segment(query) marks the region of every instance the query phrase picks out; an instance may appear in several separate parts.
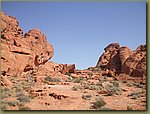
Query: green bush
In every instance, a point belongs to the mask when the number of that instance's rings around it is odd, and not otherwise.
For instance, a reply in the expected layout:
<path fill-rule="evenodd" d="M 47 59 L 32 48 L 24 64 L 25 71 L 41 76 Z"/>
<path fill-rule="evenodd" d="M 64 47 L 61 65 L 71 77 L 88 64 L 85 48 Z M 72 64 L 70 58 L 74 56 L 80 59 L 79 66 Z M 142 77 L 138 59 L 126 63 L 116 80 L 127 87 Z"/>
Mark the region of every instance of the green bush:
<path fill-rule="evenodd" d="M 92 108 L 97 109 L 98 109 L 104 106 L 105 104 L 106 106 L 106 102 L 102 99 L 104 98 L 99 97 L 95 99 L 97 100 L 93 103 Z"/>

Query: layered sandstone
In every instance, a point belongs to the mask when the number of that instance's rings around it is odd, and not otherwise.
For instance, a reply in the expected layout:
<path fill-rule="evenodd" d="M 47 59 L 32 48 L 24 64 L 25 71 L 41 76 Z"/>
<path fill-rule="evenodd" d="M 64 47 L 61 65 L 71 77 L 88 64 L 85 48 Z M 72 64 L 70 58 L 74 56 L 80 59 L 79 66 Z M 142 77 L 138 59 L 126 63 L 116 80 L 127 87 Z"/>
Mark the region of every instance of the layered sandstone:
<path fill-rule="evenodd" d="M 46 63 L 48 60 L 52 58 L 54 54 L 54 50 L 52 46 L 52 45 L 47 42 L 46 37 L 39 29 L 33 29 L 31 30 L 27 33 L 23 34 L 23 32 L 21 28 L 19 27 L 19 23 L 15 17 L 9 16 L 2 12 L 1 15 L 1 71 L 3 75 L 7 74 L 8 75 L 16 75 L 24 71 L 27 72 L 25 71 L 33 70 L 34 68 Z"/>
<path fill-rule="evenodd" d="M 105 51 L 100 57 L 97 63 L 96 68 L 100 67 L 101 68 L 107 69 L 111 70 L 108 72 L 114 72 L 114 76 L 117 72 L 118 74 L 122 73 L 135 77 L 141 77 L 146 76 L 146 45 L 141 45 L 134 51 L 133 51 L 127 47 L 126 46 L 122 47 L 117 43 L 114 43 L 110 44 L 104 49 Z"/>

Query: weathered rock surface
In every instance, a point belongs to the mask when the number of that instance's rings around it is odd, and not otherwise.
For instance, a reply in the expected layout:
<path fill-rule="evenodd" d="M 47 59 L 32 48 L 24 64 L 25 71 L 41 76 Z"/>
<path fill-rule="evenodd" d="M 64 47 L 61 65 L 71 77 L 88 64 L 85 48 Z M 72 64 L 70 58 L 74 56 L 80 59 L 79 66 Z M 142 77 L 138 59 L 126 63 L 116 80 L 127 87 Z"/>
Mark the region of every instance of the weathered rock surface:
<path fill-rule="evenodd" d="M 46 63 L 47 61 L 53 57 L 54 51 L 52 45 L 47 42 L 46 37 L 44 34 L 42 34 L 40 30 L 36 29 L 31 30 L 23 36 L 23 32 L 22 30 L 19 26 L 19 23 L 15 17 L 9 16 L 2 12 L 1 15 L 1 22 L 2 26 L 1 33 L 1 70 L 2 74 L 12 75 L 16 75 L 24 71 L 27 71 Z"/>
<path fill-rule="evenodd" d="M 1 76 L 1 80 L 4 87 L 5 86 L 12 88 L 13 87 L 13 83 L 5 76 Z"/>
<path fill-rule="evenodd" d="M 96 68 L 101 67 L 99 68 L 105 69 L 109 69 L 109 73 L 110 71 L 113 77 L 117 72 L 117 74 L 122 73 L 135 77 L 140 77 L 146 76 L 146 45 L 140 45 L 135 51 L 131 51 L 128 47 L 119 47 L 121 46 L 117 43 L 113 43 L 109 45 L 104 49 L 105 51 L 100 57 L 97 63 Z"/>
<path fill-rule="evenodd" d="M 123 65 L 122 67 L 122 71 L 121 72 L 132 76 L 136 76 L 139 77 L 139 74 L 141 76 L 145 75 L 143 76 L 146 76 L 146 46 L 142 45 L 140 46 L 134 51 L 132 55 L 128 57 L 126 61 Z"/>

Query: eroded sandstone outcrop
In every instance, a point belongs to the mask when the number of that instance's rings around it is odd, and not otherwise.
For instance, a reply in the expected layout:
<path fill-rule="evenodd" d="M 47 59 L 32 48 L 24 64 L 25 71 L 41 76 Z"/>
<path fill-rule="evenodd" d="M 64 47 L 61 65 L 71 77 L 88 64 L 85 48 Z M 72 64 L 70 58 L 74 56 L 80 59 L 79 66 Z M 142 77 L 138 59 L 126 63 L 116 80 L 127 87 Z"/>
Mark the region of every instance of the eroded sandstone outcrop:
<path fill-rule="evenodd" d="M 100 67 L 100 68 L 104 69 L 108 69 L 109 70 L 108 74 L 112 73 L 111 74 L 113 77 L 116 73 L 118 74 L 122 73 L 135 77 L 141 77 L 146 76 L 146 45 L 140 45 L 135 51 L 131 51 L 128 47 L 119 47 L 121 46 L 117 43 L 113 43 L 111 44 L 110 44 L 104 49 L 105 51 L 100 57 L 97 63 L 96 68 Z"/>
<path fill-rule="evenodd" d="M 40 65 L 45 64 L 48 60 L 52 58 L 54 53 L 54 49 L 53 49 L 52 45 L 47 42 L 46 37 L 39 29 L 33 29 L 31 30 L 27 33 L 23 34 L 23 32 L 21 28 L 19 27 L 19 23 L 15 17 L 9 16 L 2 12 L 1 15 L 1 70 L 2 74 L 6 75 L 16 75 L 24 71 L 27 71 L 32 70 Z"/>

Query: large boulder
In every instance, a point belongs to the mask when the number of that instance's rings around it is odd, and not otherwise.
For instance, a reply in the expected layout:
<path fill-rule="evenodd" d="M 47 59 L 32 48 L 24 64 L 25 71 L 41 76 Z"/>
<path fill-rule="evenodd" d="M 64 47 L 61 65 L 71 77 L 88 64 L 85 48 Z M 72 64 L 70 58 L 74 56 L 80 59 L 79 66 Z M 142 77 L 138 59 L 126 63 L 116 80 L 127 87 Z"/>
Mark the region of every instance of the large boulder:
<path fill-rule="evenodd" d="M 108 69 L 110 73 L 111 72 L 114 74 L 112 75 L 123 73 L 130 76 L 135 77 L 141 77 L 146 76 L 146 45 L 140 45 L 135 51 L 131 51 L 128 47 L 124 46 L 125 47 L 119 47 L 121 46 L 117 43 L 114 43 L 110 44 L 104 49 L 105 51 L 100 57 L 97 63 L 96 68 L 99 67 L 102 69 Z"/>
<path fill-rule="evenodd" d="M 142 61 L 139 61 L 136 67 L 133 71 L 131 75 L 131 76 L 135 77 L 146 76 L 146 55 L 140 60 Z"/>
<path fill-rule="evenodd" d="M 54 51 L 52 45 L 47 42 L 46 37 L 39 29 L 35 29 L 31 30 L 23 35 L 23 31 L 22 30 L 19 26 L 19 23 L 15 17 L 9 16 L 2 12 L 1 15 L 1 22 L 2 26 L 1 31 L 1 70 L 2 74 L 12 75 L 16 75 L 24 71 L 27 72 L 25 71 L 33 70 L 34 68 L 44 64 L 50 59 L 53 57 Z"/>
<path fill-rule="evenodd" d="M 122 66 L 129 56 L 132 55 L 132 52 L 128 47 L 124 46 L 123 48 L 122 46 L 119 50 L 119 54 L 121 65 Z"/>
<path fill-rule="evenodd" d="M 103 69 L 103 68 L 107 68 L 111 70 L 115 70 L 116 72 L 120 72 L 120 66 L 121 64 L 119 56 L 118 51 L 120 47 L 121 46 L 117 43 L 112 43 L 110 44 L 106 47 L 104 48 L 105 52 L 101 55 L 97 63 L 96 67 L 99 67 Z"/>
<path fill-rule="evenodd" d="M 132 76 L 139 76 L 139 75 L 141 76 L 146 75 L 146 45 L 140 45 L 133 53 L 131 56 L 129 56 L 125 62 L 122 67 L 122 71 L 121 72 Z M 140 72 L 142 73 L 140 73 L 137 75 L 137 72 Z"/>

